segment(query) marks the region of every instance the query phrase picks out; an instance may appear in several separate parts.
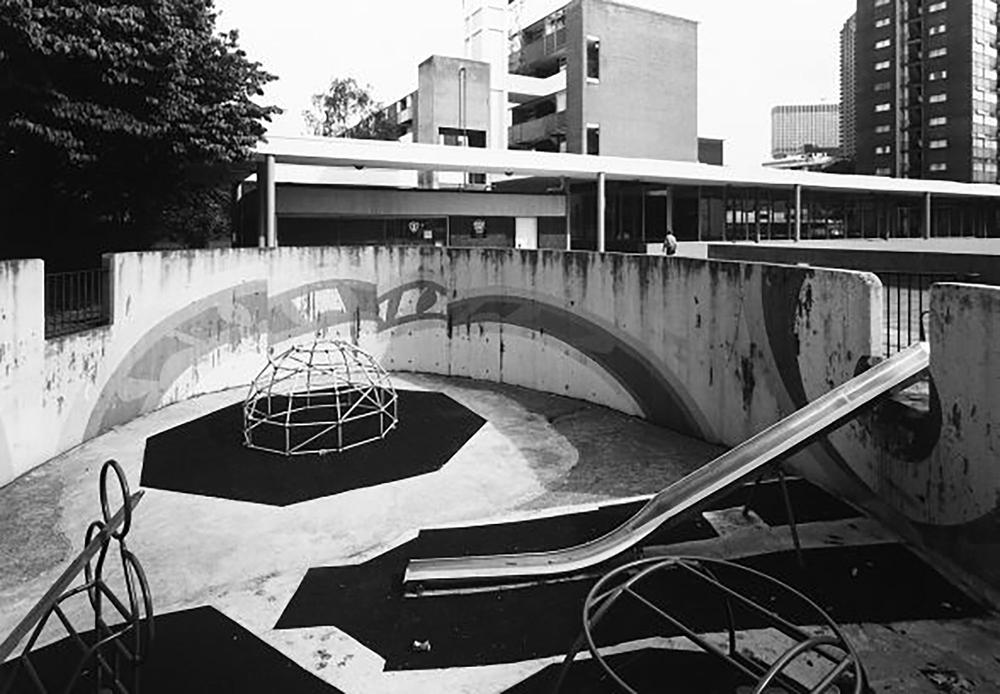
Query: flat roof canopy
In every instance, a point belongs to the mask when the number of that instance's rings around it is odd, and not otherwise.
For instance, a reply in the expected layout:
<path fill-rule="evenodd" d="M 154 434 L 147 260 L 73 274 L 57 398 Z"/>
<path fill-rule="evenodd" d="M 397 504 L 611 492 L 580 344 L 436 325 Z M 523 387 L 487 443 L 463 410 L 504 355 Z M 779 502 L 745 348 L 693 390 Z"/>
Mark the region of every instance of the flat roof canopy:
<path fill-rule="evenodd" d="M 603 172 L 607 179 L 671 185 L 736 186 L 771 188 L 792 188 L 797 185 L 816 190 L 921 195 L 925 194 L 985 198 L 1000 198 L 1000 186 L 991 184 L 974 184 L 932 180 L 777 170 L 760 167 L 732 167 L 666 160 L 459 147 L 439 145 L 339 138 L 293 137 L 272 137 L 257 146 L 252 159 L 259 161 L 272 156 L 276 163 L 321 166 L 409 170 L 479 172 L 507 175 L 564 177 L 577 180 L 594 180 Z"/>

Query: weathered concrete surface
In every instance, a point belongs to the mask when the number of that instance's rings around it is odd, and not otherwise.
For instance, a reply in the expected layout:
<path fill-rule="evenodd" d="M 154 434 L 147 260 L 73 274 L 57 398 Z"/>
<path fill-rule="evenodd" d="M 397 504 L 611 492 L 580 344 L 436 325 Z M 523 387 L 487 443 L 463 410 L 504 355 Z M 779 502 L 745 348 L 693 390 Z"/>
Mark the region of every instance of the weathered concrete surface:
<path fill-rule="evenodd" d="M 44 279 L 42 262 L 37 260 L 0 262 L 0 485 L 44 461 L 48 456 L 45 451 L 39 449 L 39 441 L 52 433 L 44 427 L 40 417 L 44 350 Z"/>
<path fill-rule="evenodd" d="M 940 284 L 932 287 L 931 308 L 931 371 L 940 422 L 940 442 L 924 465 L 897 471 L 898 484 L 908 486 L 912 495 L 921 502 L 918 519 L 933 544 L 1000 587 L 1000 288 L 972 285 Z"/>
<path fill-rule="evenodd" d="M 274 507 L 148 489 L 136 513 L 129 544 L 146 568 L 158 613 L 207 604 L 215 607 L 317 676 L 347 692 L 499 692 L 560 658 L 493 666 L 421 671 L 383 672 L 383 659 L 334 626 L 279 631 L 272 628 L 309 567 L 360 562 L 410 537 L 419 527 L 523 516 L 526 509 L 549 513 L 552 506 L 651 493 L 717 454 L 717 448 L 592 404 L 506 386 L 440 377 L 395 375 L 397 386 L 442 390 L 490 421 L 440 472 L 287 507 Z M 15 508 L 0 541 L 0 635 L 8 632 L 80 547 L 82 530 L 99 512 L 96 480 L 100 464 L 110 456 L 120 461 L 134 486 L 139 479 L 144 437 L 242 398 L 241 388 L 185 400 L 114 428 L 0 490 L 0 509 Z M 878 691 L 937 692 L 922 669 L 953 670 L 988 692 L 1000 686 L 1000 664 L 994 658 L 1000 623 L 994 619 L 847 626 L 847 634 L 856 643 Z M 733 511 L 716 513 L 710 521 L 724 537 L 674 548 L 699 554 L 741 556 L 789 546 L 787 528 L 768 528 Z M 802 537 L 807 545 L 889 542 L 893 537 L 871 520 L 854 520 L 803 524 Z M 80 618 L 87 611 L 74 602 L 70 615 Z M 766 633 L 746 637 L 766 646 Z"/>

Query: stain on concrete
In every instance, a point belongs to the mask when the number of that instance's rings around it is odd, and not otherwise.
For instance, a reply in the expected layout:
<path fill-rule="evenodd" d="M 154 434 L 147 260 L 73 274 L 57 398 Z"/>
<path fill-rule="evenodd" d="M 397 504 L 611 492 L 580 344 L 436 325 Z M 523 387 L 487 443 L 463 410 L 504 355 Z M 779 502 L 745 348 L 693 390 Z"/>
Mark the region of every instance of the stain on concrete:
<path fill-rule="evenodd" d="M 74 543 L 62 533 L 59 523 L 61 515 L 64 480 L 50 464 L 39 468 L 0 489 L 0 556 L 0 592 L 5 592 L 56 568 L 67 559 L 74 548 Z M 82 549 L 83 537 L 81 529 L 81 536 L 75 539 L 76 547 Z"/>

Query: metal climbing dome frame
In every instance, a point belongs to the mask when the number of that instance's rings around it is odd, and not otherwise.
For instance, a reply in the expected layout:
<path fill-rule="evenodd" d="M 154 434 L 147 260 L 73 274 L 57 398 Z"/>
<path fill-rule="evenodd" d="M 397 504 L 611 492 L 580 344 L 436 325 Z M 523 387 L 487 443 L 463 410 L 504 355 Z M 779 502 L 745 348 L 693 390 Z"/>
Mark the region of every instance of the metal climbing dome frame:
<path fill-rule="evenodd" d="M 397 396 L 388 376 L 371 355 L 351 343 L 339 340 L 316 340 L 310 345 L 297 345 L 272 358 L 252 382 L 243 407 L 243 437 L 247 447 L 288 456 L 340 452 L 384 438 L 397 424 Z"/>

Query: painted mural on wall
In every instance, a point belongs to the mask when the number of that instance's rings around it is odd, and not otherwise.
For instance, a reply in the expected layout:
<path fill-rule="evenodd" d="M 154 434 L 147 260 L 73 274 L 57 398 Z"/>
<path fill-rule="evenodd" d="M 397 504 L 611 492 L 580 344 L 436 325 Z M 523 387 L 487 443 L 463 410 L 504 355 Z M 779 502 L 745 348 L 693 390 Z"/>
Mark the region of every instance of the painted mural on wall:
<path fill-rule="evenodd" d="M 136 342 L 117 365 L 93 406 L 85 432 L 85 440 L 163 405 L 163 396 L 183 373 L 220 348 L 237 349 L 241 343 L 265 332 L 267 328 L 267 304 L 266 281 L 244 283 L 216 292 L 193 303 L 163 320 Z"/>

